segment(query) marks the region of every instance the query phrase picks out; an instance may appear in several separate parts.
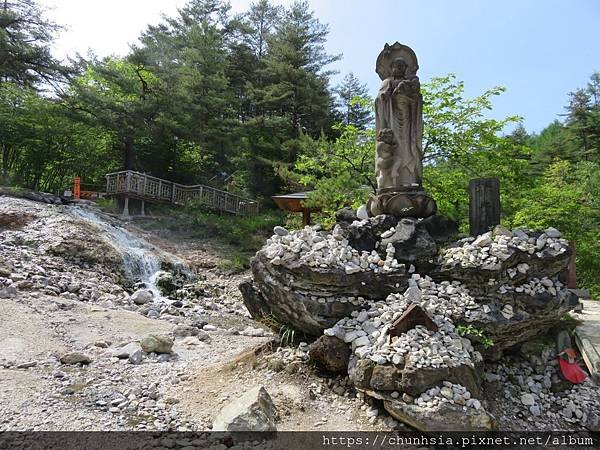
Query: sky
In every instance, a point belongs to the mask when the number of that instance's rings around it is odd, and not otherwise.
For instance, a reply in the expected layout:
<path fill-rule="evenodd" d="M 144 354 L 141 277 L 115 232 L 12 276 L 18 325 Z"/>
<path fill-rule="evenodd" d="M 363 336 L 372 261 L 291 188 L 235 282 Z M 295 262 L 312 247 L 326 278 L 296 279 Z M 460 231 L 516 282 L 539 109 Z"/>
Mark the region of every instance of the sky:
<path fill-rule="evenodd" d="M 433 77 L 452 73 L 465 82 L 467 96 L 476 96 L 492 86 L 504 86 L 508 91 L 496 98 L 491 116 L 499 118 L 515 114 L 523 117 L 526 130 L 537 133 L 556 118 L 560 119 L 568 102 L 568 93 L 585 85 L 593 72 L 600 71 L 600 47 L 597 34 L 600 27 L 600 1 L 594 0 L 359 0 L 309 0 L 310 4 L 320 21 L 329 25 L 330 34 L 326 46 L 331 54 L 344 54 L 341 60 L 330 66 L 340 72 L 331 80 L 335 86 L 347 72 L 352 72 L 368 86 L 371 94 L 375 95 L 380 81 L 374 70 L 375 61 L 384 44 L 398 41 L 413 48 L 418 56 L 420 69 L 418 75 L 423 83 Z M 37 0 L 49 9 L 48 16 L 66 27 L 54 45 L 55 54 L 62 58 L 78 53 L 85 54 L 91 49 L 97 56 L 124 55 L 147 25 L 160 23 L 162 14 L 173 16 L 187 0 Z M 244 12 L 253 0 L 230 0 L 233 12 Z M 276 0 L 272 3 L 286 5 L 292 1 Z"/>

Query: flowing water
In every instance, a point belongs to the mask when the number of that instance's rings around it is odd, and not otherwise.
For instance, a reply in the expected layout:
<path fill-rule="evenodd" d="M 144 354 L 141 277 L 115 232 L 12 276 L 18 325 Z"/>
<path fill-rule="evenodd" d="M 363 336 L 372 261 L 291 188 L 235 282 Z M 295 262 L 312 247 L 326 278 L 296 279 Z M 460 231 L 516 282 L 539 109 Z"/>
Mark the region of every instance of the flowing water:
<path fill-rule="evenodd" d="M 161 269 L 161 263 L 154 250 L 149 244 L 136 236 L 128 230 L 105 219 L 93 211 L 86 208 L 78 207 L 70 209 L 77 217 L 92 224 L 103 232 L 109 240 L 119 251 L 122 256 L 125 273 L 129 281 L 134 283 L 141 282 L 145 284 L 148 289 L 152 291 L 155 299 L 164 299 L 156 284 L 156 278 Z"/>

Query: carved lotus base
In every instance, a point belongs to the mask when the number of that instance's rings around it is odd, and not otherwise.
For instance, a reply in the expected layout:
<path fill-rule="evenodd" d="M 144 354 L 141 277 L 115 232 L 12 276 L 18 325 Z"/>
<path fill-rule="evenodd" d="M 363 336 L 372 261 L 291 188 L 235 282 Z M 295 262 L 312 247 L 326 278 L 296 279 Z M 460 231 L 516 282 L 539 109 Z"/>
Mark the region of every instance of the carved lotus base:
<path fill-rule="evenodd" d="M 437 210 L 436 202 L 423 190 L 410 191 L 388 192 L 378 194 L 370 198 L 366 205 L 369 216 L 376 216 L 382 214 L 390 214 L 399 217 L 406 217 L 425 218 L 434 215 Z"/>

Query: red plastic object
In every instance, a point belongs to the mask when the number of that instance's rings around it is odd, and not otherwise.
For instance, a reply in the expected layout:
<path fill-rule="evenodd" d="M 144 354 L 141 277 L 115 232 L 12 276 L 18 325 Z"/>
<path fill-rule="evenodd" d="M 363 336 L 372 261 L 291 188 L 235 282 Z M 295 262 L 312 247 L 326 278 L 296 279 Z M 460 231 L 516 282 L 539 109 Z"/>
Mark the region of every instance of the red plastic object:
<path fill-rule="evenodd" d="M 587 377 L 587 375 L 575 361 L 571 362 L 559 357 L 559 363 L 561 371 L 564 377 L 569 381 L 574 384 L 581 384 Z"/>

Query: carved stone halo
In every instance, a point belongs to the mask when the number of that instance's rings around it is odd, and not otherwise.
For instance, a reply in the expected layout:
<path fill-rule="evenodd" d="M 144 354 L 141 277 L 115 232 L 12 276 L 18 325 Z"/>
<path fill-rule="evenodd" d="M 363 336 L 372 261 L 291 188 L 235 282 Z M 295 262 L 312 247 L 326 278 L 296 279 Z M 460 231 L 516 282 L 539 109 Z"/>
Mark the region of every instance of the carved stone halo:
<path fill-rule="evenodd" d="M 390 45 L 386 43 L 383 50 L 379 55 L 376 62 L 376 71 L 382 80 L 391 77 L 391 71 L 392 61 L 398 58 L 403 58 L 407 64 L 406 76 L 411 77 L 416 76 L 416 73 L 419 67 L 415 52 L 409 47 L 398 42 L 393 43 L 395 44 Z"/>

